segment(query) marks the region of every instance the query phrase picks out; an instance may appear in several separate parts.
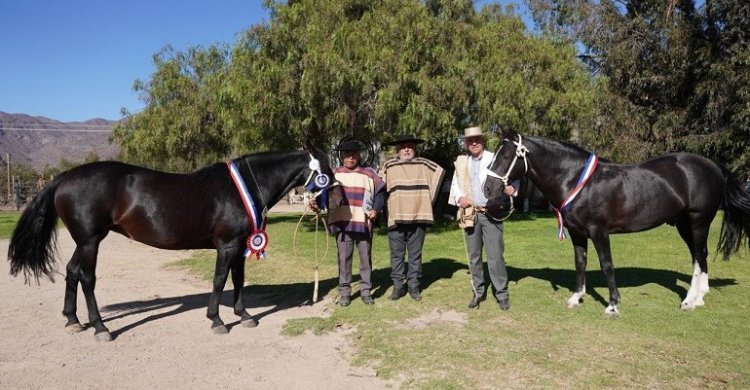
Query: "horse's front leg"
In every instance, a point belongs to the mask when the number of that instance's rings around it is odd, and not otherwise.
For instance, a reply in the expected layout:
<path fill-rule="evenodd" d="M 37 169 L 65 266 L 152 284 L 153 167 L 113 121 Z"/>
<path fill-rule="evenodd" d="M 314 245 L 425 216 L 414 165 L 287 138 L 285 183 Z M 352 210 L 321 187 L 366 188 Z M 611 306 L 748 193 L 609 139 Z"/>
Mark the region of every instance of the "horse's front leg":
<path fill-rule="evenodd" d="M 258 324 L 246 310 L 243 298 L 243 291 L 245 275 L 245 260 L 242 254 L 244 248 L 239 250 L 232 267 L 232 279 L 234 287 L 234 313 L 241 317 L 241 323 L 243 327 L 256 327 Z"/>
<path fill-rule="evenodd" d="M 585 274 L 587 263 L 587 246 L 588 242 L 587 237 L 569 231 L 570 236 L 574 247 L 574 251 L 576 274 L 576 283 L 574 292 L 567 302 L 567 307 L 572 309 L 580 305 L 582 297 L 586 294 L 586 279 Z"/>
<path fill-rule="evenodd" d="M 619 314 L 617 307 L 620 300 L 620 296 L 616 286 L 613 262 L 611 252 L 610 242 L 608 232 L 601 230 L 596 232 L 591 236 L 599 258 L 601 269 L 607 282 L 609 288 L 610 298 L 609 304 L 605 311 L 605 316 L 615 316 Z"/>
<path fill-rule="evenodd" d="M 207 316 L 212 322 L 211 328 L 215 334 L 225 334 L 229 331 L 219 316 L 219 305 L 221 296 L 228 277 L 229 269 L 233 259 L 236 254 L 236 249 L 232 246 L 225 245 L 217 247 L 217 257 L 213 282 L 213 289 L 209 301 L 207 311 Z"/>

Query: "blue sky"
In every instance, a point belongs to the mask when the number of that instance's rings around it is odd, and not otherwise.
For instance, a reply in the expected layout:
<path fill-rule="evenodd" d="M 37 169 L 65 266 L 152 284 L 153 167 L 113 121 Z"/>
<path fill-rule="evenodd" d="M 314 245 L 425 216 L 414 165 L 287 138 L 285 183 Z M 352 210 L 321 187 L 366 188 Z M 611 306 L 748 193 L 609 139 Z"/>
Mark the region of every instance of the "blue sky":
<path fill-rule="evenodd" d="M 99 117 L 111 120 L 121 119 L 121 107 L 135 113 L 144 107 L 131 87 L 136 79 L 147 81 L 154 70 L 151 56 L 169 44 L 176 50 L 184 50 L 191 46 L 208 46 L 215 43 L 234 44 L 237 34 L 269 18 L 261 0 L 130 0 L 121 1 L 99 0 L 1 0 L 0 5 L 0 111 L 47 117 L 65 122 L 82 121 Z M 476 1 L 477 6 L 492 1 Z"/>

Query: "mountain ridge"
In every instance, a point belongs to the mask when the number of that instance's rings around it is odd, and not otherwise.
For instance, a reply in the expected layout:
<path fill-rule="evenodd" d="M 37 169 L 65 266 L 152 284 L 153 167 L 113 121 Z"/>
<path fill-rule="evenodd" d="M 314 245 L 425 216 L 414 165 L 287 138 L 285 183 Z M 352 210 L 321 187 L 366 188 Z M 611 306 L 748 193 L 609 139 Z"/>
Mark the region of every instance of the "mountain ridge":
<path fill-rule="evenodd" d="M 109 142 L 113 126 L 118 122 L 99 118 L 94 118 L 86 121 L 64 122 L 41 116 L 33 116 L 21 113 L 7 113 L 0 110 L 0 159 L 6 164 L 9 155 L 11 164 L 22 164 L 39 171 L 46 168 L 59 166 L 62 159 L 72 162 L 81 162 L 92 154 L 96 154 L 100 160 L 115 159 L 119 153 L 119 147 Z"/>

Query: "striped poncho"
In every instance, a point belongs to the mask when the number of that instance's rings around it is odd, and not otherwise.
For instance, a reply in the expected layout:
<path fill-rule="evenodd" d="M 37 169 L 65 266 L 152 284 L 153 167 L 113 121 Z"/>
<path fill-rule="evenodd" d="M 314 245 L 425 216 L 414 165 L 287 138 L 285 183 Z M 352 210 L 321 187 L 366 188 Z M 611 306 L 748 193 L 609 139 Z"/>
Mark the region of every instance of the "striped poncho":
<path fill-rule="evenodd" d="M 388 230 L 393 229 L 398 224 L 406 224 L 423 223 L 430 224 L 434 222 L 432 206 L 436 199 L 445 173 L 444 169 L 434 162 L 424 158 L 417 157 L 408 161 L 401 161 L 397 159 L 391 159 L 384 164 L 381 175 L 386 182 L 388 195 Z"/>
<path fill-rule="evenodd" d="M 353 169 L 348 169 L 344 167 L 338 167 L 334 173 L 336 180 L 340 182 L 342 186 L 343 203 L 338 208 L 330 210 L 328 220 L 332 233 L 337 233 L 341 231 L 359 233 L 367 233 L 370 229 L 365 213 L 372 209 L 375 194 L 383 189 L 385 183 L 371 167 L 357 167 Z"/>

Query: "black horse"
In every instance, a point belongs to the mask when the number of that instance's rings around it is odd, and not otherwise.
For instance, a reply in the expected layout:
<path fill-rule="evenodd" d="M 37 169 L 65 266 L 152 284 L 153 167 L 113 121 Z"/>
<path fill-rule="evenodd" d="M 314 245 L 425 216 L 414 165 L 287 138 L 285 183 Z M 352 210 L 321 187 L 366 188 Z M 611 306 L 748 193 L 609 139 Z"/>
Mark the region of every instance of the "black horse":
<path fill-rule="evenodd" d="M 212 292 L 208 305 L 207 315 L 216 334 L 229 332 L 219 316 L 219 300 L 231 269 L 234 288 L 234 313 L 241 317 L 242 326 L 253 327 L 258 324 L 246 311 L 242 295 L 245 268 L 244 251 L 250 246 L 249 235 L 261 232 L 252 238 L 263 241 L 265 212 L 293 188 L 315 179 L 325 187 L 333 187 L 333 176 L 326 153 L 309 146 L 308 151 L 270 152 L 243 156 L 227 163 L 217 163 L 188 174 L 165 173 L 119 162 L 98 162 L 82 165 L 59 175 L 36 196 L 22 214 L 10 241 L 8 255 L 11 265 L 11 274 L 15 276 L 23 271 L 27 284 L 31 276 L 37 279 L 44 274 L 53 279 L 57 218 L 62 219 L 77 247 L 67 265 L 66 285 L 63 314 L 67 319 L 66 328 L 74 332 L 83 330 L 76 314 L 76 298 L 79 281 L 85 297 L 90 324 L 94 327 L 97 340 L 108 341 L 113 338 L 102 322 L 94 294 L 96 278 L 95 273 L 99 244 L 112 230 L 134 240 L 163 249 L 217 249 L 217 256 Z M 238 189 L 243 182 L 250 197 L 243 200 Z M 236 183 L 230 176 L 229 166 L 234 166 L 240 179 Z M 339 188 L 331 190 L 331 200 L 340 199 Z M 254 207 L 255 218 L 246 206 L 248 198 Z"/>
<path fill-rule="evenodd" d="M 675 226 L 690 250 L 693 264 L 693 274 L 690 288 L 680 307 L 685 310 L 704 305 L 703 297 L 709 291 L 707 268 L 707 239 L 710 225 L 720 207 L 725 211 L 717 250 L 721 251 L 725 260 L 740 248 L 750 232 L 750 197 L 728 170 L 703 157 L 686 153 L 667 154 L 635 165 L 622 165 L 603 160 L 598 162 L 593 155 L 573 145 L 538 137 L 524 137 L 512 131 L 506 131 L 502 147 L 496 152 L 484 190 L 486 197 L 493 198 L 500 194 L 505 184 L 526 174 L 556 209 L 558 219 L 568 230 L 574 247 L 576 274 L 576 285 L 572 297 L 567 301 L 568 307 L 576 307 L 585 293 L 585 274 L 588 238 L 592 240 L 599 257 L 600 265 L 609 287 L 610 301 L 604 315 L 616 315 L 620 297 L 616 286 L 609 238 L 609 234 L 644 231 L 666 223 Z M 560 225 L 561 239 L 565 236 Z"/>

